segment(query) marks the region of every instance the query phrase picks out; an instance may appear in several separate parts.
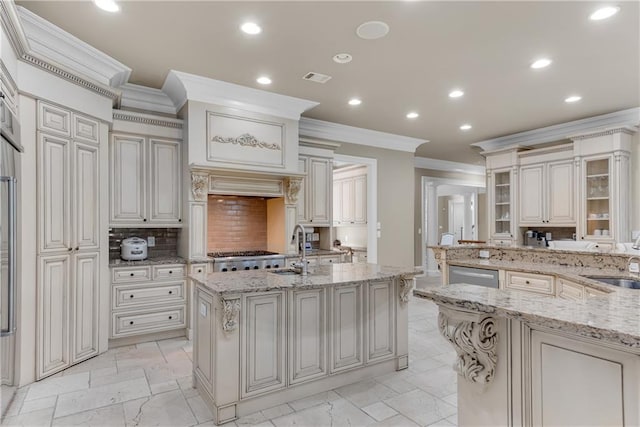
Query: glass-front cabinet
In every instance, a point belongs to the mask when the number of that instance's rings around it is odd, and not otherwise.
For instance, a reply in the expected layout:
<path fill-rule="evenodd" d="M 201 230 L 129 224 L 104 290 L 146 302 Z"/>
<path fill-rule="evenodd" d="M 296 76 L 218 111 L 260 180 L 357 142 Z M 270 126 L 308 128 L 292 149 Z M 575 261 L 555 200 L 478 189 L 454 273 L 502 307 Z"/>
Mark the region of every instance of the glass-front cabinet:
<path fill-rule="evenodd" d="M 509 245 L 514 242 L 515 208 L 514 177 L 512 168 L 500 169 L 489 172 L 488 176 L 489 214 L 489 224 L 492 243 L 502 245 Z"/>
<path fill-rule="evenodd" d="M 585 159 L 584 164 L 584 183 L 585 195 L 584 193 L 585 206 L 583 212 L 585 224 L 583 238 L 587 239 L 604 240 L 614 239 L 614 229 L 611 225 L 612 206 L 611 177 L 611 156 L 603 158 Z"/>

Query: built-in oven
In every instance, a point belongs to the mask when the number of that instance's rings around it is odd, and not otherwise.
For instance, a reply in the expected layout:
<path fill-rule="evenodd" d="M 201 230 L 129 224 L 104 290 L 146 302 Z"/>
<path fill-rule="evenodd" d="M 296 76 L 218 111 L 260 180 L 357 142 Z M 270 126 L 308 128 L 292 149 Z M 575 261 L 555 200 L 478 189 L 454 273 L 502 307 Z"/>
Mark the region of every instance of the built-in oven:
<path fill-rule="evenodd" d="M 494 270 L 457 266 L 449 266 L 449 284 L 454 284 L 459 283 L 476 285 L 494 288 L 499 288 L 498 270 Z"/>
<path fill-rule="evenodd" d="M 207 254 L 213 259 L 213 272 L 225 272 L 244 271 L 277 268 L 281 268 L 285 266 L 285 259 L 284 255 L 267 251 L 235 251 L 231 252 L 215 252 Z"/>

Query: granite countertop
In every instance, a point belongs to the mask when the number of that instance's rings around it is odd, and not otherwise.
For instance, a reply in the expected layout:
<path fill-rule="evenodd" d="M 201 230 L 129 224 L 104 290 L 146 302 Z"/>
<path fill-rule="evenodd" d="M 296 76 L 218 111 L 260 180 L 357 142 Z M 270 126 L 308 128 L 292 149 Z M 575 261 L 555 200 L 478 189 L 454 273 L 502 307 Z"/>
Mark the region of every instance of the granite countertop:
<path fill-rule="evenodd" d="M 636 254 L 615 249 L 608 251 L 604 250 L 592 249 L 587 250 L 585 249 L 570 249 L 564 248 L 560 249 L 554 248 L 519 245 L 515 246 L 509 246 L 484 243 L 486 244 L 471 244 L 444 246 L 436 245 L 428 245 L 427 248 L 437 250 L 452 251 L 468 249 L 496 249 L 520 251 L 532 252 L 551 254 L 557 253 L 582 255 L 587 254 L 607 255 L 628 257 Z"/>
<path fill-rule="evenodd" d="M 635 295 L 640 295 L 640 290 L 623 288 L 584 277 L 583 276 L 615 277 L 632 279 L 636 280 L 638 277 L 626 272 L 615 269 L 606 269 L 584 266 L 565 266 L 553 264 L 531 263 L 515 261 L 478 259 L 463 259 L 447 261 L 447 265 L 468 267 L 495 270 L 502 270 L 518 271 L 536 274 L 542 274 L 555 276 L 610 293 L 615 292 L 624 294 L 628 294 L 632 297 Z M 638 308 L 640 313 L 640 304 Z"/>
<path fill-rule="evenodd" d="M 308 276 L 296 275 L 280 275 L 272 272 L 275 270 L 255 270 L 247 271 L 201 274 L 189 276 L 190 278 L 221 296 L 249 292 L 260 292 L 272 290 L 280 290 L 293 288 L 300 289 L 314 288 L 337 284 L 345 284 L 395 278 L 401 276 L 412 276 L 423 273 L 420 269 L 416 270 L 415 267 L 401 267 L 383 266 L 372 264 L 360 264 L 342 263 L 323 266 L 310 267 Z"/>
<path fill-rule="evenodd" d="M 604 296 L 589 298 L 582 301 L 567 300 L 511 290 L 503 290 L 467 284 L 452 284 L 452 285 L 440 286 L 414 290 L 414 296 L 432 300 L 436 303 L 523 321 L 598 339 L 603 339 L 640 351 L 640 292 L 614 292 Z"/>
<path fill-rule="evenodd" d="M 186 264 L 187 260 L 183 258 L 175 256 L 177 257 L 151 257 L 144 260 L 136 261 L 127 261 L 120 259 L 111 259 L 109 262 L 109 267 L 124 267 L 145 266 L 152 265 L 175 264 Z"/>

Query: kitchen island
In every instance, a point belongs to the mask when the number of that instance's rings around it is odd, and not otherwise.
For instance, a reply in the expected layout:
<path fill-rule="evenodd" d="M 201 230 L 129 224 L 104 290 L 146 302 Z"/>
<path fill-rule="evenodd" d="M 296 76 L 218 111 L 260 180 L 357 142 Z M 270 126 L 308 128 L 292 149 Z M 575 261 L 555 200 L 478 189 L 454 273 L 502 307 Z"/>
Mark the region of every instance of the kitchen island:
<path fill-rule="evenodd" d="M 640 425 L 640 290 L 609 287 L 608 293 L 577 300 L 572 300 L 520 291 L 463 284 L 451 284 L 413 291 L 415 296 L 432 300 L 439 305 L 438 325 L 441 333 L 452 345 L 458 356 L 454 368 L 458 373 L 458 425 L 553 425 L 560 426 L 581 425 Z"/>
<path fill-rule="evenodd" d="M 293 274 L 291 270 L 260 270 L 225 273 L 196 274 L 189 277 L 197 284 L 194 303 L 195 323 L 193 360 L 194 368 L 194 384 L 212 411 L 215 424 L 221 424 L 253 412 L 368 378 L 408 367 L 408 299 L 417 271 L 412 267 L 388 267 L 371 264 L 335 264 L 311 268 L 307 276 Z"/>

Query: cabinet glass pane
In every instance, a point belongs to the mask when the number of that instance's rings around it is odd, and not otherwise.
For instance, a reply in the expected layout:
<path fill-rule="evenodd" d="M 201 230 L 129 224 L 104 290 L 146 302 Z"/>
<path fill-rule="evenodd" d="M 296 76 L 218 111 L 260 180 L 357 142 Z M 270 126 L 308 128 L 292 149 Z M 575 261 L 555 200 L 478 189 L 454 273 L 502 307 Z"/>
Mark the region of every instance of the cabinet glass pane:
<path fill-rule="evenodd" d="M 510 173 L 508 172 L 495 173 L 494 195 L 495 193 L 495 234 L 510 234 L 511 211 L 510 186 Z"/>
<path fill-rule="evenodd" d="M 594 236 L 608 236 L 610 233 L 609 219 L 610 213 L 609 159 L 600 159 L 586 162 L 586 211 L 587 235 Z"/>

